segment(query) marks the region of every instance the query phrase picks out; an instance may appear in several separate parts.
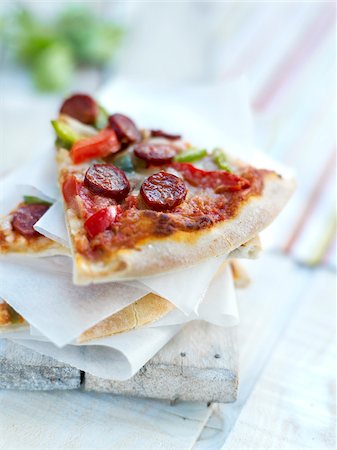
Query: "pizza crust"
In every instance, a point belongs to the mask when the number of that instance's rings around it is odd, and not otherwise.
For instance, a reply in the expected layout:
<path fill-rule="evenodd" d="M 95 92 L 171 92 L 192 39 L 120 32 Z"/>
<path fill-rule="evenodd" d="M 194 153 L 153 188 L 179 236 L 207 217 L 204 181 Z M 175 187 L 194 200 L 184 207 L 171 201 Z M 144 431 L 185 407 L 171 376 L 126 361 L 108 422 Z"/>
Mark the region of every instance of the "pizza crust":
<path fill-rule="evenodd" d="M 16 255 L 22 255 L 30 257 L 42 257 L 62 255 L 69 255 L 69 249 L 56 242 L 42 236 L 37 238 L 37 241 L 33 244 L 26 239 L 18 241 L 16 240 L 12 242 L 7 243 L 0 242 L 0 256 L 3 255 L 13 256 Z"/>
<path fill-rule="evenodd" d="M 233 278 L 234 284 L 236 288 L 245 288 L 249 286 L 251 282 L 251 280 L 245 268 L 238 261 L 234 260 L 230 260 L 230 262 L 229 262 Z"/>
<path fill-rule="evenodd" d="M 139 328 L 143 326 L 154 322 L 158 320 L 175 308 L 173 304 L 156 294 L 150 293 L 118 312 L 103 320 L 80 335 L 76 342 L 81 343 L 100 338 L 105 337 Z"/>
<path fill-rule="evenodd" d="M 74 268 L 73 273 L 73 280 L 75 284 L 80 285 L 146 277 L 161 273 L 165 273 L 195 265 L 208 258 L 224 255 L 228 255 L 243 244 L 253 238 L 271 223 L 284 207 L 296 187 L 293 179 L 286 179 L 275 173 L 265 173 L 263 192 L 258 196 L 252 197 L 242 205 L 238 213 L 233 218 L 219 223 L 207 229 L 191 233 L 185 232 L 178 232 L 166 238 L 158 239 L 151 239 L 137 246 L 137 249 L 122 249 L 111 255 L 110 261 L 94 262 L 77 253 L 73 255 Z M 69 235 L 74 244 L 74 235 L 79 226 L 76 218 L 71 216 L 71 211 L 67 209 Z"/>
<path fill-rule="evenodd" d="M 228 258 L 229 259 L 233 260 L 234 259 L 254 259 L 258 258 L 262 250 L 262 247 L 260 237 L 257 235 L 251 239 L 229 253 Z"/>

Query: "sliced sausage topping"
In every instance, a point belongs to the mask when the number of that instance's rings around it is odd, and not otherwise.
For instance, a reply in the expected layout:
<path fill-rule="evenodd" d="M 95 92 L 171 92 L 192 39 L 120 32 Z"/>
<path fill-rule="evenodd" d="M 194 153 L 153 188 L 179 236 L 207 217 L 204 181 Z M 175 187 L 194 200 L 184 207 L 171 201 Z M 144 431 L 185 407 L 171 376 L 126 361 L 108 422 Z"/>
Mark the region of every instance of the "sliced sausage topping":
<path fill-rule="evenodd" d="M 82 123 L 90 125 L 94 125 L 99 112 L 99 108 L 95 100 L 91 97 L 87 95 L 83 94 L 75 94 L 65 100 L 61 107 L 60 112 L 61 114 L 65 114 L 76 119 Z"/>
<path fill-rule="evenodd" d="M 141 134 L 139 130 L 135 124 L 131 119 L 124 115 L 120 114 L 113 114 L 108 118 L 110 128 L 112 128 L 116 133 L 118 139 L 122 145 L 122 147 L 126 147 L 133 143 L 139 142 L 141 139 Z"/>
<path fill-rule="evenodd" d="M 92 193 L 111 198 L 121 202 L 128 194 L 130 190 L 130 184 L 124 172 L 117 167 L 111 164 L 93 164 L 87 171 L 85 175 L 84 184 Z"/>
<path fill-rule="evenodd" d="M 162 130 L 151 130 L 151 137 L 162 137 L 171 140 L 176 140 L 181 139 L 181 135 L 176 135 L 168 133 Z"/>
<path fill-rule="evenodd" d="M 164 172 L 159 172 L 151 176 L 144 181 L 141 187 L 140 192 L 146 204 L 154 210 L 159 211 L 171 210 L 181 203 L 186 198 L 187 190 L 184 181 L 180 178 L 172 174 Z"/>
<path fill-rule="evenodd" d="M 43 216 L 48 209 L 50 205 L 40 204 L 27 204 L 21 206 L 14 212 L 12 220 L 12 225 L 13 229 L 22 235 L 26 237 L 32 237 L 40 235 L 33 227 L 38 220 Z"/>
<path fill-rule="evenodd" d="M 156 165 L 161 165 L 166 164 L 171 162 L 177 153 L 177 149 L 173 145 L 167 144 L 158 144 L 144 143 L 136 146 L 134 150 L 134 154 L 139 158 L 145 161 L 149 164 Z"/>

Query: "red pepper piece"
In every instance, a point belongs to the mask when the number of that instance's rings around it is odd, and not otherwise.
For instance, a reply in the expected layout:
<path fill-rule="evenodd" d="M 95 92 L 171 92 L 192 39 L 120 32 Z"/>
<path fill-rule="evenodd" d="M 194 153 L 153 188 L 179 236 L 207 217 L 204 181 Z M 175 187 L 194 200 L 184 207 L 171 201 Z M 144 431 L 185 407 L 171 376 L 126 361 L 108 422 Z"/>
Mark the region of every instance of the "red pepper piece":
<path fill-rule="evenodd" d="M 104 231 L 110 227 L 114 223 L 116 219 L 118 210 L 118 206 L 114 205 L 101 209 L 89 217 L 84 223 L 84 227 L 89 237 L 92 238 L 98 234 Z"/>
<path fill-rule="evenodd" d="M 72 159 L 75 164 L 78 164 L 95 158 L 104 157 L 109 155 L 115 153 L 120 150 L 120 144 L 114 131 L 110 129 L 104 129 L 94 136 L 79 140 L 72 146 L 70 153 Z"/>
<path fill-rule="evenodd" d="M 247 179 L 226 171 L 216 170 L 218 171 L 207 171 L 197 168 L 189 163 L 173 163 L 172 165 L 177 171 L 181 173 L 186 181 L 192 185 L 197 187 L 210 188 L 214 189 L 218 193 L 229 191 L 237 191 L 248 188 L 250 187 L 250 183 Z"/>

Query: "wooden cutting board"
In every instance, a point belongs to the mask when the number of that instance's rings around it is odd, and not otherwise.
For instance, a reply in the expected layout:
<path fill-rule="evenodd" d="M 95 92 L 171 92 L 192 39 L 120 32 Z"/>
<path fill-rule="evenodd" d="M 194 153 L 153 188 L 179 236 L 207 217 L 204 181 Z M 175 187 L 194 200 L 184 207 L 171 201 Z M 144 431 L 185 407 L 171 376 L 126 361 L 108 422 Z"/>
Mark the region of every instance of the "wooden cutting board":
<path fill-rule="evenodd" d="M 69 389 L 82 389 L 90 391 L 105 392 L 121 395 L 167 399 L 171 401 L 181 400 L 215 402 L 232 402 L 236 400 L 238 383 L 238 356 L 236 328 L 224 328 L 215 326 L 205 322 L 197 321 L 188 324 L 164 347 L 131 379 L 124 381 L 105 380 L 79 370 L 25 348 L 6 339 L 0 339 L 0 389 L 40 390 Z"/>

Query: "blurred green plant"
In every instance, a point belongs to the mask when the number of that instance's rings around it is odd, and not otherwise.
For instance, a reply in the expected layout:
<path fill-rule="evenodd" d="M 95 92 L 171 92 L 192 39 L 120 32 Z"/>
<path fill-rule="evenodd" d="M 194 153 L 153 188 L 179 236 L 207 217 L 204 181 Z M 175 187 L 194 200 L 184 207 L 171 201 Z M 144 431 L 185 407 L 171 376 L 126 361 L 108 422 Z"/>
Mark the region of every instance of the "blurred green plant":
<path fill-rule="evenodd" d="M 92 10 L 82 7 L 73 7 L 62 12 L 51 22 L 43 22 L 33 15 L 28 9 L 22 8 L 16 10 L 0 23 L 0 33 L 3 37 L 3 42 L 18 62 L 30 70 L 35 84 L 38 89 L 45 91 L 57 91 L 68 87 L 78 66 L 87 66 L 102 67 L 110 62 L 115 54 L 124 33 L 122 27 L 98 17 Z"/>

